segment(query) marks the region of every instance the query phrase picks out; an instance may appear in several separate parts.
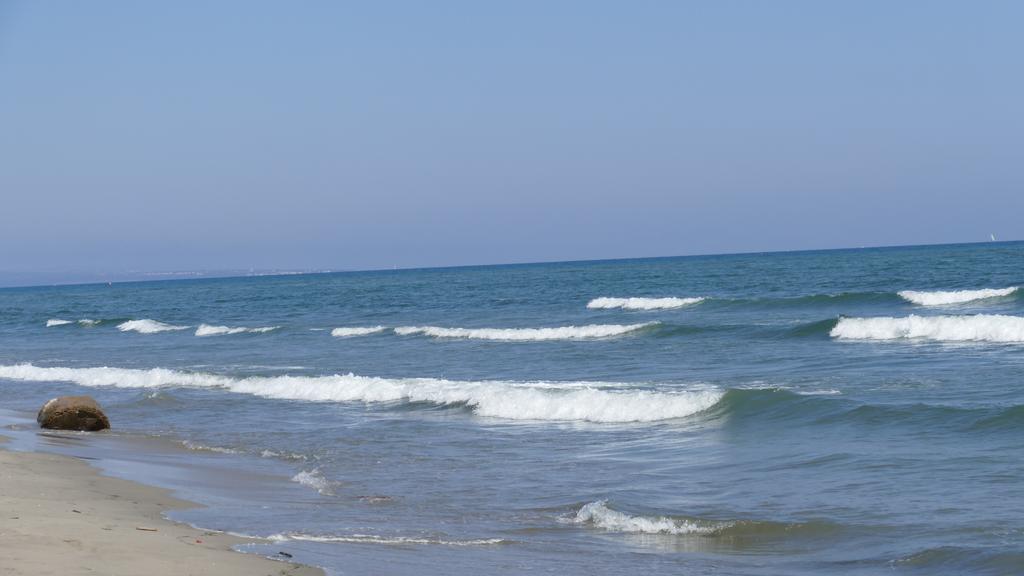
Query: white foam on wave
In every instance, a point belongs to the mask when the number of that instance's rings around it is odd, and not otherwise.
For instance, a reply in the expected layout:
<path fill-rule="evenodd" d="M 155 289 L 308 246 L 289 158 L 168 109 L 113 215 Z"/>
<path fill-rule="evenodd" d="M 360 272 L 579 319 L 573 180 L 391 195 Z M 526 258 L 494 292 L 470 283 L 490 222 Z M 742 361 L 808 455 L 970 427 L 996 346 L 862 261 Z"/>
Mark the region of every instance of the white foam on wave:
<path fill-rule="evenodd" d="M 571 520 L 576 523 L 588 525 L 611 532 L 647 534 L 690 535 L 706 535 L 713 534 L 731 526 L 733 523 L 719 522 L 701 522 L 685 519 L 679 519 L 662 516 L 651 516 L 631 515 L 611 509 L 607 505 L 607 501 L 602 500 L 585 504 Z"/>
<path fill-rule="evenodd" d="M 182 446 L 189 450 L 201 452 L 207 452 L 223 454 L 243 454 L 246 452 L 239 449 L 216 446 L 211 446 L 188 440 L 181 440 Z M 288 452 L 279 452 L 267 449 L 263 449 L 259 454 L 262 458 L 270 458 L 293 461 L 307 461 L 306 455 Z M 292 478 L 292 480 L 303 483 L 300 479 Z M 312 471 L 316 473 L 319 471 Z"/>
<path fill-rule="evenodd" d="M 278 329 L 278 326 L 249 328 L 251 327 L 234 327 L 202 324 L 195 330 L 195 336 L 201 337 L 245 333 L 266 333 Z"/>
<path fill-rule="evenodd" d="M 184 440 L 180 443 L 189 450 L 204 452 L 210 452 L 224 454 L 238 454 L 242 453 L 240 450 L 229 448 L 214 446 L 209 446 L 187 440 Z"/>
<path fill-rule="evenodd" d="M 320 472 L 318 468 L 310 470 L 302 470 L 290 479 L 298 483 L 312 488 L 324 495 L 334 495 L 334 488 L 336 483 L 329 480 Z"/>
<path fill-rule="evenodd" d="M 400 335 L 412 335 L 421 334 L 438 338 L 454 338 L 505 341 L 536 341 L 598 339 L 620 336 L 657 325 L 658 321 L 648 323 L 625 325 L 593 325 L 540 328 L 449 328 L 433 326 L 410 326 L 394 328 L 395 332 Z"/>
<path fill-rule="evenodd" d="M 884 340 L 914 339 L 957 342 L 990 342 L 1001 343 L 1024 342 L 1024 317 L 1001 315 L 965 315 L 923 316 L 911 315 L 903 317 L 841 318 L 829 334 L 833 337 L 841 339 Z"/>
<path fill-rule="evenodd" d="M 101 321 L 85 318 L 78 320 L 75 322 L 69 320 L 59 319 L 49 319 L 46 323 L 46 327 L 62 326 L 76 323 L 82 326 L 89 327 L 98 325 Z"/>
<path fill-rule="evenodd" d="M 143 319 L 139 320 L 132 320 L 124 322 L 116 327 L 123 332 L 134 331 L 144 334 L 159 333 L 159 332 L 184 330 L 190 328 L 187 326 L 177 326 L 149 319 Z"/>
<path fill-rule="evenodd" d="M 148 370 L 104 367 L 91 368 L 39 367 L 30 364 L 0 365 L 0 378 L 28 381 L 62 381 L 96 387 L 150 388 L 165 386 L 212 388 L 276 399 L 323 402 L 361 402 L 365 403 L 422 402 L 438 405 L 465 405 L 481 416 L 517 420 L 560 421 L 584 421 L 600 423 L 652 422 L 686 417 L 710 408 L 722 398 L 723 391 L 709 387 L 663 391 L 629 389 L 623 385 L 593 382 L 568 382 L 455 381 L 429 378 L 394 379 L 353 375 L 311 376 L 277 376 L 236 378 L 212 374 L 184 372 L 162 368 Z"/>
<path fill-rule="evenodd" d="M 304 461 L 308 460 L 306 455 L 290 452 L 282 452 L 266 449 L 265 449 L 260 452 L 260 456 L 264 458 L 272 458 L 295 461 Z"/>
<path fill-rule="evenodd" d="M 630 310 L 642 310 L 673 309 L 700 303 L 706 299 L 702 297 L 689 297 L 685 298 L 675 297 L 650 298 L 644 297 L 616 298 L 612 297 L 602 297 L 591 300 L 587 305 L 588 309 L 611 309 L 618 308 Z"/>
<path fill-rule="evenodd" d="M 331 329 L 331 336 L 340 338 L 362 336 L 383 332 L 386 328 L 383 326 L 375 326 L 371 327 L 342 327 Z"/>
<path fill-rule="evenodd" d="M 333 542 L 379 544 L 390 545 L 433 545 L 456 546 L 481 546 L 505 544 L 508 540 L 496 538 L 456 540 L 441 538 L 403 537 L 391 537 L 375 535 L 358 534 L 346 535 L 313 535 L 298 533 L 273 534 L 266 539 L 279 542 L 293 540 L 317 542 Z"/>
<path fill-rule="evenodd" d="M 1007 296 L 1016 292 L 1019 287 L 1007 287 L 1009 288 L 948 291 L 900 291 L 897 295 L 910 302 L 924 306 L 937 306 L 959 304 L 980 300 Z"/>

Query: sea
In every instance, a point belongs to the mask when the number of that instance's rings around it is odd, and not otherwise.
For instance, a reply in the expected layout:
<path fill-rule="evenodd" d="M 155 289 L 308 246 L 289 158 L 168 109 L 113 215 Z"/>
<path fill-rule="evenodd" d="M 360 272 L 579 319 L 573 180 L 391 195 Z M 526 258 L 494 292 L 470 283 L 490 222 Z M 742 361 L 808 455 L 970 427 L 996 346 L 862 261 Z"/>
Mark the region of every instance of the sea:
<path fill-rule="evenodd" d="M 204 528 L 265 538 L 243 551 L 314 564 L 335 575 L 550 574 L 567 575 L 704 574 L 725 575 L 1024 574 L 1024 288 L 1024 242 L 772 253 L 17 288 L 0 289 L 0 419 L 14 449 L 46 450 L 88 458 L 105 473 L 161 485 L 204 507 L 169 512 L 171 518 Z M 51 396 L 91 394 L 105 409 L 115 428 L 98 434 L 42 432 L 33 414 Z"/>

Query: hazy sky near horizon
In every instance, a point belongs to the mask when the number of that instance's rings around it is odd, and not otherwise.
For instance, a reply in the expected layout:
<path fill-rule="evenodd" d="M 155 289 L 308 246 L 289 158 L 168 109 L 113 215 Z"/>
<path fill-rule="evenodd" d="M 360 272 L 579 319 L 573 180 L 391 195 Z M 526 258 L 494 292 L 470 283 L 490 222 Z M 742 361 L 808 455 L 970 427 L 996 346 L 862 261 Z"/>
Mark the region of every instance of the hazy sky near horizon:
<path fill-rule="evenodd" d="M 971 241 L 1024 238 L 1024 74 L 1022 70 L 1024 2 L 740 2 L 734 1 L 594 2 L 265 2 L 261 1 L 43 2 L 0 0 L 0 190 L 4 217 L 0 232 L 0 271 L 89 270 L 99 271 L 240 268 L 378 268 Z"/>

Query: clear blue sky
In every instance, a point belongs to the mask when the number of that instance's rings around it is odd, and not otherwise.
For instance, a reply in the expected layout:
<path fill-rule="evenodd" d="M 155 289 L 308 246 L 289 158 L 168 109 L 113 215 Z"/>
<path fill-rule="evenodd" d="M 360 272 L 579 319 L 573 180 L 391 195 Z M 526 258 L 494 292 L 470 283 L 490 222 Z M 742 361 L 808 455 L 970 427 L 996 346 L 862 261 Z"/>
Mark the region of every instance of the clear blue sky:
<path fill-rule="evenodd" d="M 1024 2 L 510 1 L 506 2 L 0 1 L 0 270 L 156 270 L 242 268 L 374 268 L 972 241 L 1021 238 L 1024 219 Z"/>

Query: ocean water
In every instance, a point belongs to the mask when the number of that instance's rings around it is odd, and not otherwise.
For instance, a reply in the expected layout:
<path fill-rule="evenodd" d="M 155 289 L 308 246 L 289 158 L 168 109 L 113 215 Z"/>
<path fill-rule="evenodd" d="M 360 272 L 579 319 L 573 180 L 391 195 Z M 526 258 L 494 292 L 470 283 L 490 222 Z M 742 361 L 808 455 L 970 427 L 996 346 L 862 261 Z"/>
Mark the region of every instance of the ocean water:
<path fill-rule="evenodd" d="M 272 554 L 282 550 L 336 574 L 919 574 L 1024 574 L 1024 288 L 1024 242 L 968 245 L 741 255 L 10 289 L 0 290 L 0 406 L 26 417 L 54 394 L 88 393 L 103 403 L 117 429 L 98 440 L 132 437 L 179 447 L 178 468 L 149 465 L 149 475 L 209 506 L 173 515 L 200 526 L 275 539 L 250 551 Z M 212 461 L 236 474 L 233 480 L 201 481 L 187 473 L 189 459 L 199 468 Z"/>

